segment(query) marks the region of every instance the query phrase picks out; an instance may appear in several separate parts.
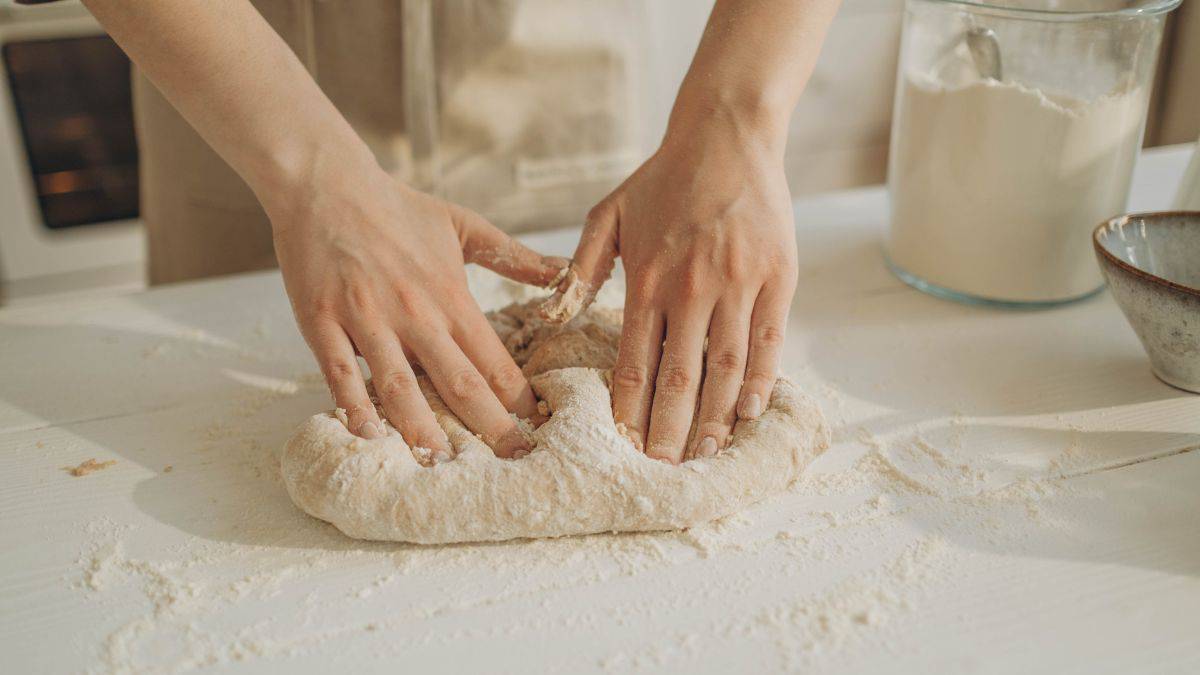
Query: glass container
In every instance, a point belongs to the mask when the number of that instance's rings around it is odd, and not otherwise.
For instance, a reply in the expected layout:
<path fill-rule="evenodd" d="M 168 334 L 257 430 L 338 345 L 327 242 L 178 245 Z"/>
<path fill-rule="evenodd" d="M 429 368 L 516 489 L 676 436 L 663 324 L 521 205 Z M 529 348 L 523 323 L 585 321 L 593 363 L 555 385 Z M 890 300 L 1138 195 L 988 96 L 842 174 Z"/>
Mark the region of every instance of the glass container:
<path fill-rule="evenodd" d="M 1091 252 L 1090 233 L 1097 224 L 1124 211 L 1133 167 L 1140 147 L 1166 13 L 1180 0 L 1119 1 L 1113 0 L 1001 0 L 988 4 L 951 0 L 906 0 L 889 159 L 890 227 L 886 250 L 889 265 L 902 280 L 923 291 L 961 301 L 1019 307 L 1051 305 L 1087 297 L 1104 284 Z"/>

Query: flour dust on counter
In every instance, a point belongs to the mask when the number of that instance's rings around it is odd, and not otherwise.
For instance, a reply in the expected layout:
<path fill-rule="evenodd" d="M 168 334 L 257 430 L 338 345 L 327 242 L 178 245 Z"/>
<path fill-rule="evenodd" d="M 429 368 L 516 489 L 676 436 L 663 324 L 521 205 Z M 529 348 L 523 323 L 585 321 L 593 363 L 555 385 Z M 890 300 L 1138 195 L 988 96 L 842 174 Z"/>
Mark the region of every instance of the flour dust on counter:
<path fill-rule="evenodd" d="M 977 420 L 955 416 L 888 431 L 847 415 L 847 394 L 802 369 L 793 375 L 820 398 L 836 443 L 787 490 L 741 512 L 683 530 L 438 546 L 356 541 L 293 508 L 278 470 L 290 415 L 323 399 L 320 377 L 310 373 L 287 377 L 244 369 L 232 380 L 244 389 L 219 405 L 185 411 L 199 440 L 191 455 L 174 459 L 170 475 L 153 466 L 157 489 L 180 497 L 189 515 L 181 537 L 162 544 L 152 522 L 102 518 L 82 524 L 87 542 L 65 579 L 67 590 L 101 612 L 90 644 L 94 672 L 186 673 L 227 667 L 378 671 L 441 669 L 478 672 L 578 672 L 780 670 L 827 672 L 853 667 L 865 653 L 912 654 L 912 636 L 933 610 L 981 583 L 1005 588 L 1011 555 L 1038 555 L 1072 539 L 1083 516 L 1124 510 L 1085 485 L 1092 476 L 1071 471 L 1080 449 L 1064 451 L 1061 466 L 1002 461 L 963 450 Z M 482 298 L 529 300 L 520 291 Z"/>
<path fill-rule="evenodd" d="M 1051 313 L 984 313 L 907 290 L 878 263 L 887 195 L 876 189 L 797 202 L 807 244 L 799 249 L 801 276 L 782 362 L 785 374 L 820 404 L 833 441 L 790 488 L 732 516 L 679 531 L 436 546 L 356 541 L 294 507 L 279 472 L 281 450 L 299 420 L 329 405 L 328 394 L 296 329 L 278 273 L 255 274 L 101 300 L 0 310 L 0 542 L 0 631 L 6 672 L 178 673 L 345 672 L 579 673 L 688 672 L 924 673 L 1200 672 L 1195 605 L 1200 594 L 1200 523 L 1195 486 L 1200 484 L 1200 399 L 1168 388 L 1151 375 L 1139 343 L 1107 295 Z M 485 311 L 532 299 L 539 293 L 471 270 L 468 278 Z M 1173 168 L 1145 154 L 1143 185 L 1174 185 L 1186 156 Z M 574 230 L 527 242 L 546 253 L 570 252 L 579 234 Z M 80 479 L 61 470 L 89 458 L 119 463 Z M 1167 202 L 1143 190 L 1133 209 L 1156 209 Z"/>
<path fill-rule="evenodd" d="M 447 546 L 352 542 L 330 527 L 291 512 L 278 483 L 267 518 L 241 530 L 242 544 L 195 538 L 166 552 L 141 553 L 137 528 L 99 519 L 87 526 L 92 543 L 81 553 L 73 584 L 95 601 L 130 590 L 143 598 L 141 611 L 122 610 L 122 621 L 97 648 L 98 670 L 121 672 L 187 672 L 242 663 L 299 663 L 301 659 L 336 659 L 340 653 L 366 654 L 368 663 L 402 666 L 457 644 L 505 645 L 506 656 L 491 671 L 514 671 L 542 641 L 583 632 L 610 637 L 568 654 L 548 647 L 540 672 L 684 669 L 703 665 L 709 651 L 747 644 L 759 668 L 819 671 L 844 665 L 863 644 L 903 651 L 901 626 L 919 620 L 932 595 L 951 593 L 969 582 L 956 572 L 976 547 L 1019 552 L 1070 530 L 1071 514 L 1094 507 L 1099 498 L 1052 475 L 949 496 L 935 485 L 940 480 L 958 485 L 963 465 L 950 458 L 946 472 L 919 478 L 887 458 L 889 442 L 863 437 L 842 450 L 858 456 L 848 466 L 807 474 L 785 494 L 749 511 L 678 532 L 611 534 L 502 543 Z M 260 447 L 264 469 L 278 455 Z"/>

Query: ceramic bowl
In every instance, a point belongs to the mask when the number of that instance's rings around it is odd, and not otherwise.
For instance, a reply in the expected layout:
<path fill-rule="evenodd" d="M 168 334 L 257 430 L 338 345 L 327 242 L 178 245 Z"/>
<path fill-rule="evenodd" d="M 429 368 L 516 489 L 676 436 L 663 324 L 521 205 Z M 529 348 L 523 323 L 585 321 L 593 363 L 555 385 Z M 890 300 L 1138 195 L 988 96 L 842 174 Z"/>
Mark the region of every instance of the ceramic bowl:
<path fill-rule="evenodd" d="M 1181 389 L 1200 393 L 1200 211 L 1182 211 L 1130 214 L 1109 220 L 1094 230 L 1093 241 L 1098 260 L 1114 297 L 1145 348 L 1155 374 L 1166 383 Z"/>

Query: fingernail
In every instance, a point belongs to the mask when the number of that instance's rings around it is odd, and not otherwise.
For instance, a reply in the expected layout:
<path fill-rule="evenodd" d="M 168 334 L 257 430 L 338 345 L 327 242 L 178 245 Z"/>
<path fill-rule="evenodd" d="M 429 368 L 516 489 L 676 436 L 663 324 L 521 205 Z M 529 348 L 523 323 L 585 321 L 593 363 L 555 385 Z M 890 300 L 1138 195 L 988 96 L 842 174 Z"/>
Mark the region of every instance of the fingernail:
<path fill-rule="evenodd" d="M 440 434 L 431 447 L 447 452 L 448 454 L 452 452 L 452 445 L 448 436 L 444 431 L 439 428 L 438 430 Z"/>
<path fill-rule="evenodd" d="M 359 427 L 358 435 L 363 438 L 368 439 L 377 439 L 383 437 L 384 435 L 382 428 L 376 423 L 372 421 L 364 421 Z"/>
<path fill-rule="evenodd" d="M 763 403 L 761 397 L 756 393 L 748 393 L 741 401 L 738 407 L 737 412 L 739 418 L 752 420 L 758 418 L 763 412 Z"/>
<path fill-rule="evenodd" d="M 451 460 L 451 456 L 446 452 L 442 450 L 437 450 L 432 453 L 432 459 L 433 463 L 438 464 L 449 462 Z"/>
<path fill-rule="evenodd" d="M 530 454 L 530 451 L 523 449 L 518 449 L 513 452 L 512 458 L 515 460 L 522 458 Z"/>
<path fill-rule="evenodd" d="M 498 455 L 512 457 L 514 458 L 528 454 L 532 449 L 528 439 L 523 435 L 519 429 L 513 428 L 508 432 L 498 441 L 496 449 Z"/>
<path fill-rule="evenodd" d="M 718 451 L 718 447 L 714 438 L 710 436 L 705 436 L 696 448 L 696 455 L 700 457 L 711 457 L 716 455 Z"/>

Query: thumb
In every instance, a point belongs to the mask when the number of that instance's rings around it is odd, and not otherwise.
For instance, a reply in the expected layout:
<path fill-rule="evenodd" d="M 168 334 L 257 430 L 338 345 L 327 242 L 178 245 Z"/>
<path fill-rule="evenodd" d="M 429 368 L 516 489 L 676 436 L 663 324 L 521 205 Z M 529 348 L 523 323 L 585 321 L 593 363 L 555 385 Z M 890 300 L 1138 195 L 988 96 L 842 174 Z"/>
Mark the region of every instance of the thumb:
<path fill-rule="evenodd" d="M 477 264 L 514 281 L 545 288 L 556 284 L 564 275 L 569 261 L 561 257 L 543 256 L 523 245 L 473 211 L 450 203 L 449 208 L 458 230 L 465 261 Z"/>
<path fill-rule="evenodd" d="M 590 212 L 574 256 L 564 278 L 559 283 L 553 295 L 540 305 L 539 312 L 546 321 L 557 324 L 566 323 L 590 305 L 596 294 L 611 273 L 617 254 L 618 211 L 613 200 L 604 200 Z"/>

